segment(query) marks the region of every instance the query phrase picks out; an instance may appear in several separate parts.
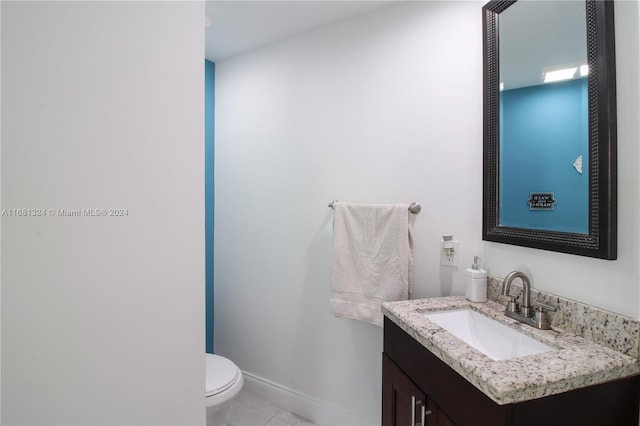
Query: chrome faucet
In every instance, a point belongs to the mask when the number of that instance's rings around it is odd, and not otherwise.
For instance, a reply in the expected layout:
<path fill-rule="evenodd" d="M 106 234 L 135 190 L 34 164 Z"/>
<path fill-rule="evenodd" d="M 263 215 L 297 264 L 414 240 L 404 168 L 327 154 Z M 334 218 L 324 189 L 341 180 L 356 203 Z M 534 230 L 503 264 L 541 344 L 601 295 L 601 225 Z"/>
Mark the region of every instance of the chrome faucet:
<path fill-rule="evenodd" d="M 505 315 L 511 318 L 529 325 L 536 328 L 546 330 L 550 329 L 550 321 L 546 311 L 555 311 L 555 308 L 549 306 L 541 303 L 536 303 L 535 309 L 534 313 L 530 304 L 530 281 L 525 273 L 518 271 L 513 271 L 506 276 L 503 282 L 502 294 L 511 298 L 506 307 L 505 311 Z M 516 297 L 509 294 L 512 281 L 517 278 L 520 278 L 523 285 L 522 294 L 523 292 L 522 306 L 517 306 Z"/>

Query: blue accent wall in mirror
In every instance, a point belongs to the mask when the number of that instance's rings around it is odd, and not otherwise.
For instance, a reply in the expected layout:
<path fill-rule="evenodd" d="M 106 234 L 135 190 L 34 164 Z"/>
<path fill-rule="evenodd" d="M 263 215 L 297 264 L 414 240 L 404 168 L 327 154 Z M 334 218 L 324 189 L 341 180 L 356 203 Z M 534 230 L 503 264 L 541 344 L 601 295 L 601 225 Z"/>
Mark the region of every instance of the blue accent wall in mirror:
<path fill-rule="evenodd" d="M 588 204 L 589 200 L 587 78 L 581 78 L 561 82 L 504 90 L 500 94 L 501 124 L 500 128 L 501 176 L 500 195 L 500 226 L 527 228 L 587 234 L 589 230 Z M 531 193 L 553 192 L 556 201 L 552 209 L 532 209 L 528 200 Z M 580 158 L 580 168 L 575 164 Z"/>

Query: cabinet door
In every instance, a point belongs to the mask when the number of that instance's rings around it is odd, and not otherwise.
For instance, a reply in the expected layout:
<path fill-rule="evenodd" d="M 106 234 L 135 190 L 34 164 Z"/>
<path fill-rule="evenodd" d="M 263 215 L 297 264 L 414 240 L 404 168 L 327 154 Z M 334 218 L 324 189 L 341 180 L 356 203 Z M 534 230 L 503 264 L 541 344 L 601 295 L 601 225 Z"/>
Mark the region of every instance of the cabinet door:
<path fill-rule="evenodd" d="M 425 419 L 425 426 L 456 426 L 442 410 L 432 400 L 428 399 L 427 402 L 427 409 L 426 411 L 427 415 Z"/>
<path fill-rule="evenodd" d="M 424 418 L 427 412 L 426 401 L 426 396 L 387 356 L 383 354 L 382 391 L 382 426 L 424 426 Z"/>

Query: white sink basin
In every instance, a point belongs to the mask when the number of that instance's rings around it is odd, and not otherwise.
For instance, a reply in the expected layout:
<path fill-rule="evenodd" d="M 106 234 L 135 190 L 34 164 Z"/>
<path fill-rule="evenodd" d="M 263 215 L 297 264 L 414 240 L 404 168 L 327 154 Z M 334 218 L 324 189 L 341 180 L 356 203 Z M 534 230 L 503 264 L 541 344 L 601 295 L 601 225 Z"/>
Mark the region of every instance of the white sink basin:
<path fill-rule="evenodd" d="M 494 360 L 501 360 L 547 352 L 555 350 L 555 348 L 538 341 L 499 322 L 470 309 L 461 309 L 426 313 L 425 316 L 455 336 Z"/>

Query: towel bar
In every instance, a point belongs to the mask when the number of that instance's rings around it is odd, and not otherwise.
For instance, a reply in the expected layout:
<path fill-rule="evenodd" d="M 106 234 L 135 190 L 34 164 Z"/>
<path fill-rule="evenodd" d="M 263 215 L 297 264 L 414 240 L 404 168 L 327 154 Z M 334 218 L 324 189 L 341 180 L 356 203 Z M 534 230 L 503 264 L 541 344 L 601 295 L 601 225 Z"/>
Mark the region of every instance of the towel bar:
<path fill-rule="evenodd" d="M 413 202 L 412 202 L 409 207 L 408 209 L 411 213 L 416 214 L 418 214 L 421 210 L 421 206 L 419 203 Z M 334 203 L 335 203 L 339 200 L 334 200 L 328 204 L 328 208 L 329 207 L 333 209 L 334 207 Z"/>

